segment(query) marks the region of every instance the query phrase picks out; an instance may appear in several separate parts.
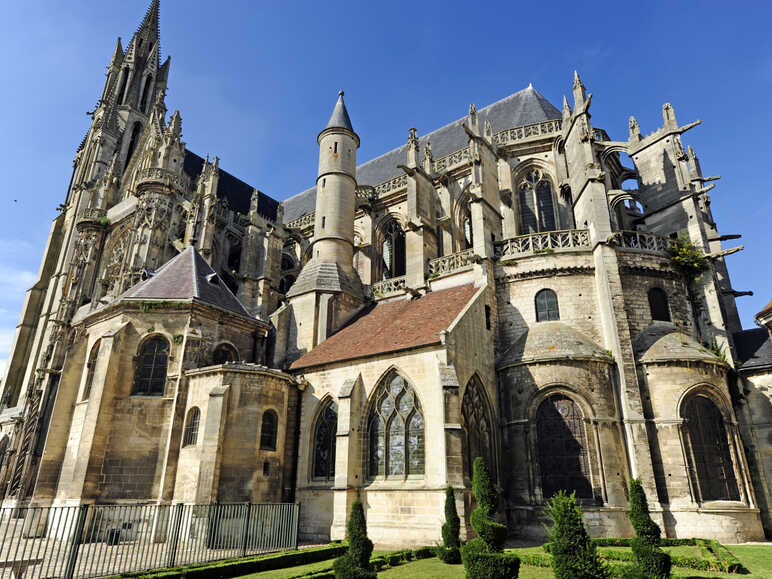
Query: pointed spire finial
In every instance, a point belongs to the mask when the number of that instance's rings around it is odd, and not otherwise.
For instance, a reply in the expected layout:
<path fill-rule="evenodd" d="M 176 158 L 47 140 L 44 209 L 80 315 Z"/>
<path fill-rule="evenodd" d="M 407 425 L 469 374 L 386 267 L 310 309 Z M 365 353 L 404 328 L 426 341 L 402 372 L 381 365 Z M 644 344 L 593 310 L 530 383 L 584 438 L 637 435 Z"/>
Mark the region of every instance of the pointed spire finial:
<path fill-rule="evenodd" d="M 637 121 L 634 116 L 630 116 L 629 121 L 629 140 L 633 141 L 641 141 L 641 134 L 639 125 Z"/>
<path fill-rule="evenodd" d="M 332 114 L 325 128 L 325 129 L 334 128 L 343 128 L 348 130 L 354 132 L 343 98 L 344 94 L 343 89 L 338 92 L 339 97 L 337 101 Z"/>
<path fill-rule="evenodd" d="M 344 96 L 344 91 L 342 90 L 341 89 L 338 93 L 339 96 L 342 97 Z"/>
<path fill-rule="evenodd" d="M 574 69 L 573 93 L 574 101 L 574 106 L 575 110 L 579 110 L 582 104 L 583 106 L 586 96 L 585 87 L 580 78 L 578 72 Z"/>
<path fill-rule="evenodd" d="M 568 120 L 571 116 L 572 112 L 568 102 L 567 98 L 564 94 L 563 96 L 562 111 L 562 117 L 564 121 Z"/>
<path fill-rule="evenodd" d="M 529 82 L 529 84 L 527 88 L 529 89 L 533 89 L 533 85 L 532 82 Z"/>

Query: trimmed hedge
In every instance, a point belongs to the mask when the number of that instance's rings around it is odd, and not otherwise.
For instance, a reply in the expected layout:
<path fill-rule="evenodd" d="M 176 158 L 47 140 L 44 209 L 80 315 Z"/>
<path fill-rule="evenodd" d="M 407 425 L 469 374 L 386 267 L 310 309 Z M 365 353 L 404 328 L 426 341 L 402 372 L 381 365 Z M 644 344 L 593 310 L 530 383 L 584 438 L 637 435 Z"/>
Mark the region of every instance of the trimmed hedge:
<path fill-rule="evenodd" d="M 458 516 L 455 501 L 454 490 L 452 486 L 448 485 L 446 492 L 444 511 L 446 521 L 441 528 L 443 544 L 435 548 L 435 554 L 441 561 L 447 564 L 457 564 L 461 563 L 460 545 L 461 546 L 459 533 L 460 531 L 460 519 Z"/>
<path fill-rule="evenodd" d="M 518 576 L 521 561 L 518 556 L 508 553 L 504 553 L 481 551 L 476 552 L 466 553 L 464 562 L 467 573 L 467 577 L 474 578 L 499 579 L 510 579 Z"/>
<path fill-rule="evenodd" d="M 632 543 L 633 538 L 620 538 L 612 537 L 610 538 L 593 538 L 592 541 L 597 546 L 607 546 L 630 547 Z M 660 540 L 660 546 L 695 546 L 697 539 L 691 538 L 670 539 L 664 538 Z"/>
<path fill-rule="evenodd" d="M 540 567 L 551 567 L 552 565 L 551 557 L 548 555 L 542 555 L 534 553 L 518 553 L 517 557 L 518 556 L 524 565 Z"/>
<path fill-rule="evenodd" d="M 257 556 L 234 560 L 229 560 L 206 563 L 198 565 L 184 566 L 128 574 L 120 576 L 141 579 L 171 579 L 183 577 L 193 579 L 220 579 L 314 563 L 338 557 L 346 552 L 347 546 L 343 544 L 339 544 L 274 554 Z"/>
<path fill-rule="evenodd" d="M 435 556 L 435 551 L 433 547 L 428 546 L 424 546 L 419 548 L 414 551 L 415 559 L 418 560 L 420 559 L 431 558 Z"/>

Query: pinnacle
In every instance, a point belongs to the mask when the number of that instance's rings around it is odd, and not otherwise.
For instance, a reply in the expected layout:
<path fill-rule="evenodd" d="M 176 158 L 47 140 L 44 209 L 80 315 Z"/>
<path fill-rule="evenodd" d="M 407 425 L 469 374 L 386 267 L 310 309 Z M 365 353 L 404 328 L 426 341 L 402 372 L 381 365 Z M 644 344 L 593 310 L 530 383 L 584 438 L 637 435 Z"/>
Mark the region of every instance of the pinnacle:
<path fill-rule="evenodd" d="M 352 132 L 354 132 L 343 98 L 344 93 L 342 90 L 338 92 L 339 96 L 332 114 L 327 124 L 326 129 L 333 128 L 344 128 Z"/>

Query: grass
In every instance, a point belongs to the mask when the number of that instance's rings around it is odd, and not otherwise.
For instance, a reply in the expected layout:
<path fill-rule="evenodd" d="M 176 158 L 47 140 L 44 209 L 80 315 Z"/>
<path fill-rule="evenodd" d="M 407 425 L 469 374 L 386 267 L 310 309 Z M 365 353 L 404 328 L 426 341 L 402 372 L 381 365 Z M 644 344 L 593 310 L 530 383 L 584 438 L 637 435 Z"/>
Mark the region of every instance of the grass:
<path fill-rule="evenodd" d="M 263 579 L 287 579 L 301 575 L 320 571 L 331 568 L 334 559 L 321 561 L 304 565 L 286 568 L 260 572 L 244 576 L 244 579 L 248 578 Z"/>

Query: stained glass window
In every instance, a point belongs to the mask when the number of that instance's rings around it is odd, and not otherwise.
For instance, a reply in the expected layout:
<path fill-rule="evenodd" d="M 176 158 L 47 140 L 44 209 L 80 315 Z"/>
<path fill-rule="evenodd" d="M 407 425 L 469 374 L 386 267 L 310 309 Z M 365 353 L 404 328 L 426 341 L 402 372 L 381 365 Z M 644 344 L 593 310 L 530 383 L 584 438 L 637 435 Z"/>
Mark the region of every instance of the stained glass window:
<path fill-rule="evenodd" d="M 581 410 L 574 401 L 564 395 L 552 395 L 540 404 L 537 414 L 537 429 L 539 464 L 541 472 L 541 483 L 543 496 L 545 500 L 551 497 L 558 491 L 575 492 L 578 498 L 594 498 L 590 481 L 590 472 L 585 427 Z"/>
<path fill-rule="evenodd" d="M 698 395 L 688 399 L 684 406 L 683 414 L 688 442 L 690 448 L 689 459 L 691 470 L 696 479 L 702 501 L 719 500 L 736 500 L 740 499 L 724 421 L 720 411 L 708 397 Z"/>
<path fill-rule="evenodd" d="M 543 289 L 537 293 L 535 298 L 536 312 L 536 321 L 539 322 L 560 320 L 559 314 L 558 301 L 555 292 L 549 289 Z"/>
<path fill-rule="evenodd" d="M 496 468 L 492 452 L 492 436 L 493 432 L 487 397 L 479 380 L 473 379 L 467 385 L 462 402 L 462 424 L 465 436 L 465 444 L 463 460 L 464 472 L 468 479 L 472 478 L 472 469 L 475 458 L 480 457 L 484 458 L 491 473 L 495 476 Z"/>
<path fill-rule="evenodd" d="M 535 168 L 525 176 L 519 186 L 521 234 L 526 234 L 544 231 L 552 231 L 556 229 L 553 195 L 552 186 L 548 177 Z"/>
<path fill-rule="evenodd" d="M 156 336 L 144 342 L 139 353 L 135 376 L 133 394 L 138 395 L 163 395 L 167 371 L 169 344 L 167 340 L 160 336 Z"/>
<path fill-rule="evenodd" d="M 424 423 L 420 405 L 413 390 L 399 374 L 391 374 L 379 387 L 376 394 L 376 402 L 369 416 L 368 423 L 368 472 L 371 477 L 386 475 L 397 476 L 424 474 L 425 442 Z"/>
<path fill-rule="evenodd" d="M 87 371 L 86 380 L 83 391 L 82 400 L 86 400 L 89 399 L 95 373 L 95 369 L 100 346 L 102 340 L 98 340 L 93 346 L 89 355 L 87 366 Z"/>
<path fill-rule="evenodd" d="M 650 307 L 651 316 L 653 321 L 671 321 L 668 303 L 668 298 L 666 292 L 662 289 L 658 287 L 652 287 L 648 293 L 648 299 Z"/>
<path fill-rule="evenodd" d="M 184 430 L 182 446 L 196 445 L 200 419 L 200 411 L 198 407 L 192 407 L 188 412 L 187 418 Z"/>
<path fill-rule="evenodd" d="M 261 430 L 260 449 L 265 450 L 276 450 L 278 423 L 278 417 L 275 411 L 272 410 L 268 410 L 263 413 Z"/>
<path fill-rule="evenodd" d="M 313 466 L 313 478 L 330 481 L 334 479 L 335 471 L 336 442 L 337 422 L 337 408 L 334 402 L 328 401 L 319 413 L 313 439 L 314 443 Z"/>

